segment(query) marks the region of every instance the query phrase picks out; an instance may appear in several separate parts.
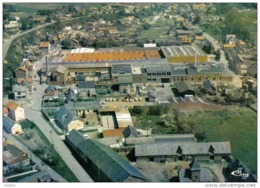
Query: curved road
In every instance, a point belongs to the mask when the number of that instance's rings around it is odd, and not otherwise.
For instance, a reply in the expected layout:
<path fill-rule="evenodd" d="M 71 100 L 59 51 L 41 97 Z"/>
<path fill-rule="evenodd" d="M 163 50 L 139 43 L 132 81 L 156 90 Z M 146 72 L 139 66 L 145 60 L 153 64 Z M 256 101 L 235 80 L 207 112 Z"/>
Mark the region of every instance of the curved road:
<path fill-rule="evenodd" d="M 10 46 L 13 41 L 14 40 L 19 37 L 23 35 L 31 32 L 42 28 L 50 25 L 56 24 L 58 22 L 51 22 L 53 23 L 48 23 L 37 27 L 26 31 L 24 32 L 19 31 L 19 32 L 12 36 L 10 37 L 12 38 L 8 39 L 5 43 L 4 41 L 3 52 L 3 59 L 5 59 L 6 53 L 7 53 Z M 75 17 L 77 18 L 73 18 L 65 20 L 60 21 L 60 22 L 64 22 L 73 20 L 83 18 L 81 17 Z"/>

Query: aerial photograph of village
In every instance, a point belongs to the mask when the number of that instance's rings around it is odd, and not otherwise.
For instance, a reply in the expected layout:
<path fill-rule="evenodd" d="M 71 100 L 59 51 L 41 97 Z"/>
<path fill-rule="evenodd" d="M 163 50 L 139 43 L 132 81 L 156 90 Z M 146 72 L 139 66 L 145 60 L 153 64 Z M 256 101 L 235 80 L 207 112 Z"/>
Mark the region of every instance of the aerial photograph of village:
<path fill-rule="evenodd" d="M 27 3 L 2 2 L 2 114 L 2 154 L 3 158 L 2 173 L 3 183 L 56 182 L 112 182 L 173 183 L 177 186 L 182 183 L 241 183 L 248 187 L 254 187 L 257 182 L 257 106 L 257 3 L 165 3 L 156 3 L 149 2 L 135 3 L 85 3 L 81 2 Z"/>

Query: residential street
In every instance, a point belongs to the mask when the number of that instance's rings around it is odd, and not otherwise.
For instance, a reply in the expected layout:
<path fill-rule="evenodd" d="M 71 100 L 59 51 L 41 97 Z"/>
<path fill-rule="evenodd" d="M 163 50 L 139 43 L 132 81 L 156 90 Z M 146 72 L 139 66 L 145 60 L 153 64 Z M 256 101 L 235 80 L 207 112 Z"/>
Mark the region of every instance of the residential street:
<path fill-rule="evenodd" d="M 37 74 L 34 80 L 34 85 L 36 89 L 36 91 L 31 102 L 28 106 L 24 106 L 25 112 L 26 117 L 37 125 L 51 143 L 53 143 L 54 147 L 74 174 L 78 179 L 81 182 L 94 182 L 91 178 L 81 166 L 71 153 L 59 135 L 57 135 L 55 131 L 53 131 L 49 124 L 44 119 L 41 114 L 41 108 L 42 96 L 47 85 L 43 84 L 44 85 L 40 85 L 40 79 L 38 75 Z M 39 62 L 37 66 L 37 70 L 39 70 L 42 66 L 45 61 L 43 57 Z"/>
<path fill-rule="evenodd" d="M 16 146 L 20 149 L 27 153 L 29 157 L 30 158 L 31 158 L 33 162 L 35 162 L 41 171 L 48 172 L 52 177 L 60 182 L 67 182 L 66 180 L 57 173 L 51 168 L 47 165 L 42 162 L 42 160 L 41 160 L 35 155 L 24 145 L 20 142 L 13 136 L 9 134 L 4 131 L 3 134 L 3 135 L 8 141 Z"/>

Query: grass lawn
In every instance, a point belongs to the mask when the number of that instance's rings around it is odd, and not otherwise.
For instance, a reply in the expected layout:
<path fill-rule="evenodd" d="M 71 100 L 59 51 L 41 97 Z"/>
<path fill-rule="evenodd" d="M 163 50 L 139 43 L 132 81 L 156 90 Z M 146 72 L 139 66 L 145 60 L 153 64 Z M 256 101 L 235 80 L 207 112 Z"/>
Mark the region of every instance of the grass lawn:
<path fill-rule="evenodd" d="M 195 128 L 194 132 L 205 132 L 206 137 L 207 141 L 230 141 L 231 145 L 232 154 L 235 158 L 239 158 L 241 160 L 252 170 L 256 172 L 257 170 L 257 114 L 248 108 L 243 108 L 235 107 L 232 109 L 216 112 L 201 112 L 197 114 L 193 119 L 195 123 Z"/>
<path fill-rule="evenodd" d="M 143 30 L 141 33 L 141 37 L 144 38 L 154 39 L 159 38 L 160 34 L 161 34 L 161 30 L 155 29 L 151 29 L 149 30 Z"/>
<path fill-rule="evenodd" d="M 141 116 L 133 116 L 133 119 L 135 128 L 139 129 L 143 129 L 146 130 L 150 128 L 153 128 L 152 131 L 153 134 L 170 134 L 174 133 L 170 127 L 165 127 L 160 124 L 161 120 L 159 116 L 153 115 L 143 115 Z"/>

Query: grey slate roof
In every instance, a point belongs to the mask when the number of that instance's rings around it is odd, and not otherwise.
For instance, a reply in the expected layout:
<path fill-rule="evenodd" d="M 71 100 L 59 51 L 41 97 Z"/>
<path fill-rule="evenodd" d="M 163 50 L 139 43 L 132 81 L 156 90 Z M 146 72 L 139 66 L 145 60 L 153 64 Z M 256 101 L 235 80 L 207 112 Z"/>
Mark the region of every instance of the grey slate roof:
<path fill-rule="evenodd" d="M 181 82 L 176 83 L 177 90 L 181 93 L 186 91 L 189 90 L 194 91 L 194 89 L 190 84 L 190 83 L 185 81 L 181 81 Z"/>
<path fill-rule="evenodd" d="M 136 145 L 135 148 L 135 154 L 137 157 L 140 156 L 150 156 L 173 155 L 177 155 L 177 151 L 178 147 L 180 147 L 183 155 L 192 155 L 209 154 L 209 149 L 211 145 L 213 146 L 215 150 L 214 153 L 217 154 L 230 154 L 231 152 L 230 142 L 215 142 L 195 143 L 173 143 L 166 142 L 162 143 L 153 143 Z"/>
<path fill-rule="evenodd" d="M 173 69 L 172 70 L 172 75 L 175 76 L 186 76 L 187 74 L 186 70 L 181 68 L 177 68 L 179 69 L 175 68 Z"/>
<path fill-rule="evenodd" d="M 211 87 L 212 87 L 216 88 L 215 87 L 213 84 L 213 82 L 212 84 L 210 80 L 205 80 L 203 83 L 203 87 L 207 90 L 211 89 Z"/>
<path fill-rule="evenodd" d="M 223 73 L 223 71 L 220 65 L 215 65 L 217 66 L 212 66 L 206 69 L 203 69 L 198 72 L 200 73 L 205 73 L 203 74 L 214 73 Z"/>
<path fill-rule="evenodd" d="M 77 84 L 78 84 L 78 88 L 82 89 L 86 88 L 87 89 L 91 89 L 95 88 L 95 86 L 94 81 L 78 81 Z"/>
<path fill-rule="evenodd" d="M 139 136 L 137 130 L 132 126 L 128 125 L 128 127 L 124 129 L 122 133 L 125 139 L 126 138 L 135 138 Z"/>
<path fill-rule="evenodd" d="M 52 85 L 50 85 L 46 88 L 45 93 L 55 92 L 56 90 L 54 86 Z"/>
<path fill-rule="evenodd" d="M 146 68 L 146 72 L 149 73 L 154 73 L 167 72 L 171 72 L 171 67 L 168 65 L 155 65 L 151 66 L 147 66 Z"/>
<path fill-rule="evenodd" d="M 193 75 L 198 73 L 197 69 L 194 67 L 190 67 L 186 68 L 186 71 L 188 75 Z"/>
<path fill-rule="evenodd" d="M 26 92 L 27 90 L 28 89 L 24 86 L 15 84 L 14 86 L 13 84 L 12 91 L 15 92 Z"/>
<path fill-rule="evenodd" d="M 88 159 L 93 163 L 99 167 L 100 171 L 101 171 L 113 182 L 123 182 L 130 176 L 132 176 L 144 180 L 145 178 L 139 171 L 132 166 L 125 160 L 118 155 L 118 154 L 108 147 L 102 144 L 95 140 L 87 139 L 79 144 L 78 147 L 83 154 L 87 156 Z"/>
<path fill-rule="evenodd" d="M 5 128 L 12 128 L 14 126 L 15 122 L 15 121 L 10 118 L 6 116 L 3 116 L 3 124 Z"/>
<path fill-rule="evenodd" d="M 66 100 L 67 102 L 72 101 L 76 102 L 77 100 L 77 98 L 73 90 L 74 89 L 69 88 L 68 93 L 66 97 Z"/>
<path fill-rule="evenodd" d="M 200 165 L 197 160 L 196 158 L 194 159 L 193 159 L 191 163 L 189 165 L 191 170 L 199 170 L 200 169 Z"/>
<path fill-rule="evenodd" d="M 56 117 L 57 121 L 61 124 L 63 128 L 68 128 L 68 126 L 71 122 L 71 121 L 79 119 L 76 115 L 66 108 L 65 107 L 61 107 L 58 111 L 56 115 Z"/>
<path fill-rule="evenodd" d="M 192 134 L 169 134 L 167 135 L 151 135 L 151 136 L 154 140 L 156 142 L 196 142 L 196 139 L 194 135 Z"/>
<path fill-rule="evenodd" d="M 117 81 L 118 84 L 128 84 L 133 83 L 133 79 L 132 75 L 125 76 L 127 75 L 121 76 L 119 74 Z"/>
<path fill-rule="evenodd" d="M 112 65 L 111 72 L 113 74 L 131 74 L 131 66 L 129 64 L 125 64 L 123 65 Z"/>
<path fill-rule="evenodd" d="M 73 146 L 77 147 L 81 142 L 85 140 L 82 134 L 78 131 L 74 129 L 68 134 L 70 135 L 66 135 L 66 140 L 70 141 L 73 145 Z"/>

